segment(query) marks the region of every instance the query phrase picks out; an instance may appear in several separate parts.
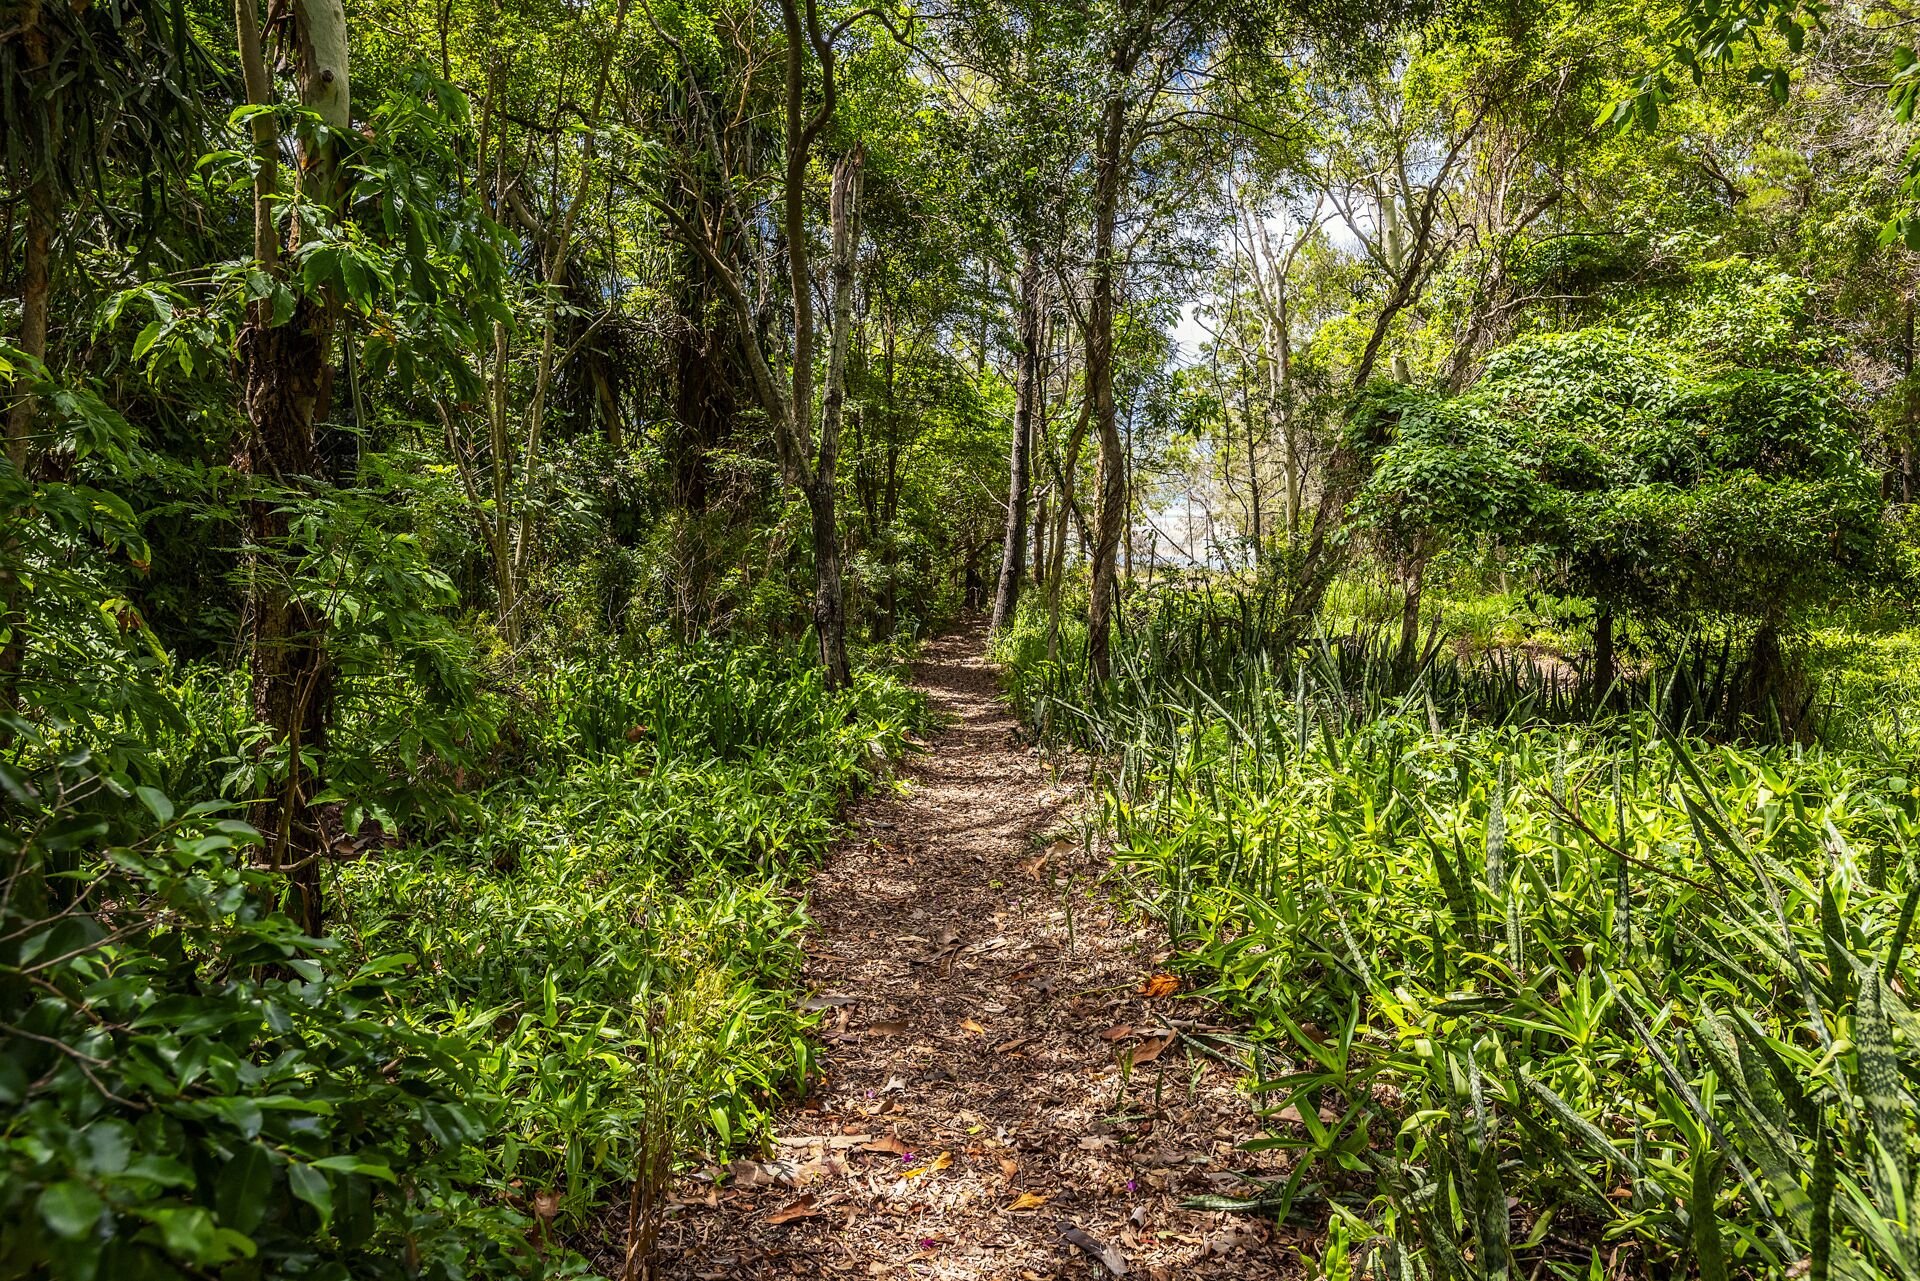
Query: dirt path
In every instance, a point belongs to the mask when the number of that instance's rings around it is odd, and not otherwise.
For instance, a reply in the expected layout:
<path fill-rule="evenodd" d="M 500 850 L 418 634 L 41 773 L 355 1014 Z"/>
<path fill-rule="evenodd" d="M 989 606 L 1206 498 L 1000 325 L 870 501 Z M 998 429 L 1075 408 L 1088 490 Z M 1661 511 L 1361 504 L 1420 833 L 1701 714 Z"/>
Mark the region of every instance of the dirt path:
<path fill-rule="evenodd" d="M 855 806 L 850 833 L 812 881 L 808 981 L 824 1008 L 821 1088 L 782 1116 L 776 1158 L 736 1164 L 731 1180 L 673 1218 L 662 1237 L 668 1278 L 762 1278 L 840 1274 L 959 1279 L 1126 1276 L 1259 1278 L 1294 1274 L 1296 1252 L 1257 1219 L 1177 1209 L 1183 1196 L 1245 1191 L 1235 1172 L 1251 1163 L 1234 1145 L 1254 1131 L 1239 1073 L 1158 1033 L 1207 1013 L 1177 999 L 1139 994 L 1164 954 L 1159 937 L 1119 921 L 1078 863 L 1078 846 L 1040 847 L 1070 810 L 1078 789 L 1052 779 L 1038 755 L 1018 744 L 975 630 L 931 644 L 915 676 L 950 723 L 903 770 L 907 794 L 877 793 Z M 1118 1055 L 1141 1059 L 1123 1082 Z"/>

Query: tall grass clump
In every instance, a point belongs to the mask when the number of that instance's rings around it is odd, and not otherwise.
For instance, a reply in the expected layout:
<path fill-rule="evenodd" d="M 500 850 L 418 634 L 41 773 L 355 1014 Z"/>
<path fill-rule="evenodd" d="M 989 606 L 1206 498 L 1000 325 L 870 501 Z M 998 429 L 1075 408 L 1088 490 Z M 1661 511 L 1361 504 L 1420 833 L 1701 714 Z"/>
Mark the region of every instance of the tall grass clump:
<path fill-rule="evenodd" d="M 1211 641 L 1187 627 L 1136 626 L 1114 685 L 1091 696 L 1051 673 L 1013 671 L 1056 730 L 1100 751 L 1110 780 L 1103 802 L 1129 892 L 1166 923 L 1202 988 L 1248 1022 L 1266 1134 L 1251 1146 L 1288 1150 L 1290 1173 L 1240 1209 L 1330 1224 L 1327 1249 L 1350 1255 L 1357 1275 L 1408 1277 L 1791 1276 L 1920 1277 L 1914 1159 L 1920 971 L 1911 937 L 1920 891 L 1920 768 L 1882 753 L 1709 741 L 1669 707 L 1598 716 L 1516 677 L 1444 675 L 1431 652 L 1417 662 L 1332 643 L 1285 659 L 1254 649 L 1228 667 L 1172 646 Z"/>

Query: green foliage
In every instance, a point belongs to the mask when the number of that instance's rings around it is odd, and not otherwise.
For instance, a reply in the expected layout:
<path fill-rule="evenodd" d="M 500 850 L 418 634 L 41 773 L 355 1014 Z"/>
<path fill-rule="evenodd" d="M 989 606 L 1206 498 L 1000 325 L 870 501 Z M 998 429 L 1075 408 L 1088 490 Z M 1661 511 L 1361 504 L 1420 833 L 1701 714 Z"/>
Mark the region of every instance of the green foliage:
<path fill-rule="evenodd" d="M 135 1277 L 221 1269 L 226 1276 L 533 1276 L 572 1270 L 566 1251 L 533 1251 L 528 1238 L 588 1229 L 616 1186 L 649 1171 L 636 1137 L 667 1110 L 666 1160 L 697 1142 L 717 1153 L 760 1141 L 772 1100 L 804 1079 L 812 1064 L 795 995 L 805 914 L 789 880 L 827 845 L 846 796 L 900 751 L 920 705 L 894 678 L 876 674 L 831 697 L 802 653 L 704 645 L 635 661 L 578 662 L 543 681 L 522 742 L 525 776 L 490 786 L 435 845 L 372 849 L 329 878 L 340 915 L 333 938 L 307 939 L 272 905 L 279 878 L 248 863 L 257 838 L 230 803 L 208 801 L 179 812 L 162 792 L 66 755 L 25 722 L 0 777 L 24 821 L 0 846 L 8 884 L 0 943 L 0 1100 L 9 1110 L 0 1206 L 0 1274 Z M 218 688 L 193 695 L 203 716 L 219 706 Z M 554 1198 L 533 1216 L 534 1191 Z"/>
<path fill-rule="evenodd" d="M 1584 1275 L 1592 1250 L 1620 1250 L 1656 1275 L 1695 1263 L 1703 1275 L 1782 1274 L 1818 1255 L 1836 1277 L 1913 1277 L 1913 1083 L 1909 1072 L 1915 839 L 1920 837 L 1920 785 L 1913 762 L 1843 751 L 1735 748 L 1675 735 L 1644 714 L 1557 730 L 1520 717 L 1499 728 L 1474 720 L 1440 685 L 1368 686 L 1324 661 L 1291 667 L 1242 660 L 1202 674 L 1190 653 L 1141 642 L 1132 675 L 1100 702 L 1056 709 L 1055 723 L 1082 725 L 1113 762 L 1103 809 L 1141 905 L 1162 918 L 1206 988 L 1253 1027 L 1270 1134 L 1254 1144 L 1293 1152 L 1292 1176 L 1269 1193 L 1282 1215 L 1323 1203 L 1372 1222 L 1372 1238 L 1352 1251 L 1404 1276 L 1416 1257 L 1429 1276 Z"/>
<path fill-rule="evenodd" d="M 1729 616 L 1777 625 L 1882 571 L 1891 535 L 1883 519 L 1879 479 L 1863 453 L 1863 431 L 1843 378 L 1817 369 L 1731 366 L 1715 344 L 1728 330 L 1717 303 L 1690 309 L 1680 330 L 1642 334 L 1603 327 L 1520 339 L 1493 356 L 1473 390 L 1452 399 L 1408 388 L 1379 389 L 1365 402 L 1352 430 L 1384 440 L 1358 506 L 1360 517 L 1397 556 L 1450 539 L 1500 539 L 1512 565 L 1561 573 L 1571 589 L 1642 618 L 1679 622 Z M 1779 355 L 1777 348 L 1755 339 L 1762 359 Z"/>
<path fill-rule="evenodd" d="M 13 820 L 0 847 L 7 874 L 0 933 L 0 1099 L 8 1113 L 0 1144 L 0 1274 L 70 1277 L 439 1277 L 542 1274 L 546 1267 L 524 1249 L 524 1219 L 478 1189 L 478 1138 L 498 1123 L 498 1100 L 485 1091 L 476 1041 L 397 1017 L 392 995 L 410 956 L 343 956 L 332 941 L 308 938 L 271 905 L 276 878 L 248 863 L 258 835 L 219 801 L 178 809 L 163 793 L 96 770 L 84 751 L 32 769 L 0 764 Z M 8 720 L 28 754 L 46 747 L 29 724 Z"/>

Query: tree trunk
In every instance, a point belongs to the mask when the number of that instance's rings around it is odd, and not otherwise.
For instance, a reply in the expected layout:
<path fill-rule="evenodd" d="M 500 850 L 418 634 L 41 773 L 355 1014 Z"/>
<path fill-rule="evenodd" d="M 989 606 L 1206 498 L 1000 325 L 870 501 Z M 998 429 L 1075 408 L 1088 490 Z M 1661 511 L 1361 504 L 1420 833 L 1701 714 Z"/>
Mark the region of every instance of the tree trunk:
<path fill-rule="evenodd" d="M 1399 651 L 1399 661 L 1410 667 L 1418 652 L 1421 619 L 1420 610 L 1424 579 L 1425 557 L 1417 556 L 1412 560 L 1404 575 L 1404 592 Z"/>
<path fill-rule="evenodd" d="M 1615 677 L 1615 617 L 1611 606 L 1602 605 L 1596 615 L 1594 629 L 1594 654 L 1591 681 L 1596 701 L 1606 698 Z"/>
<path fill-rule="evenodd" d="M 998 632 L 1011 625 L 1025 568 L 1028 508 L 1031 488 L 1030 465 L 1039 388 L 1041 267 L 1038 253 L 1028 250 L 1020 279 L 1020 348 L 1017 359 L 1016 400 L 1010 452 L 1010 484 L 1002 558 L 989 629 Z"/>
<path fill-rule="evenodd" d="M 291 544 L 290 500 L 314 489 L 325 472 L 315 433 L 330 404 L 335 299 L 303 296 L 288 324 L 272 326 L 269 299 L 251 304 L 236 346 L 247 434 L 235 459 L 236 469 L 252 479 L 244 520 L 253 557 L 247 610 L 253 714 L 272 731 L 271 750 L 286 757 L 277 792 L 262 803 L 257 825 L 265 836 L 268 863 L 286 876 L 291 894 L 290 910 L 308 933 L 319 934 L 325 919 L 319 871 L 326 844 L 312 806 L 324 783 L 334 684 L 323 609 L 296 591 L 286 569 L 302 552 Z M 317 113 L 331 130 L 344 133 L 351 119 L 345 17 L 341 0 L 296 0 L 292 7 L 294 68 L 303 106 Z M 278 180 L 277 140 L 267 113 L 254 116 L 256 155 L 255 257 L 263 270 L 279 275 L 282 255 L 270 208 Z M 250 104 L 269 105 L 272 97 L 253 0 L 236 0 L 241 62 Z M 301 137 L 301 180 L 316 204 L 338 207 L 338 168 L 331 144 Z"/>
<path fill-rule="evenodd" d="M 1114 242 L 1119 200 L 1126 108 L 1125 100 L 1116 93 L 1105 105 L 1097 157 L 1093 216 L 1094 236 L 1086 342 L 1086 378 L 1098 446 L 1098 508 L 1091 558 L 1091 587 L 1088 622 L 1089 680 L 1102 683 L 1110 676 L 1112 619 L 1117 591 L 1117 556 L 1126 519 L 1126 471 L 1115 406 L 1112 357 L 1115 280 Z"/>
<path fill-rule="evenodd" d="M 58 211 L 50 156 L 44 160 L 42 173 L 27 188 L 18 350 L 44 363 L 47 349 L 52 234 Z M 25 618 L 20 602 L 20 585 L 6 565 L 15 558 L 11 547 L 0 555 L 0 620 L 9 629 L 6 641 L 0 644 L 0 709 L 19 710 L 18 684 L 25 657 Z M 30 467 L 30 442 L 38 400 L 30 391 L 18 395 L 7 411 L 5 455 L 15 473 L 24 479 Z M 27 63 L 43 72 L 35 80 L 44 80 L 51 51 L 37 0 L 29 0 L 18 18 Z M 10 739 L 10 732 L 0 728 L 0 747 Z M 49 149 L 57 145 L 51 135 L 46 139 Z"/>
<path fill-rule="evenodd" d="M 1787 665 L 1777 626 L 1771 619 L 1761 623 L 1752 641 L 1741 711 L 1758 726 L 1776 725 L 1784 738 L 1799 737 L 1799 708 L 1787 703 Z"/>
<path fill-rule="evenodd" d="M 1047 581 L 1047 556 L 1051 515 L 1049 491 L 1044 490 L 1036 503 L 1032 521 L 1032 585 L 1037 589 L 1044 588 Z M 1040 443 L 1034 440 L 1033 447 L 1038 448 Z"/>
<path fill-rule="evenodd" d="M 811 512 L 816 574 L 814 617 L 827 687 L 836 690 L 851 682 L 845 643 L 846 620 L 835 498 L 840 429 L 844 412 L 847 362 L 851 339 L 859 224 L 859 204 L 864 153 L 858 149 L 841 158 L 834 168 L 830 201 L 832 252 L 830 271 L 832 285 L 831 326 L 818 453 L 807 495 Z"/>
<path fill-rule="evenodd" d="M 845 608 L 835 498 L 831 483 L 810 488 L 806 495 L 810 511 L 816 587 L 813 609 L 813 617 L 821 665 L 828 688 L 837 689 L 849 684 L 850 673 L 845 643 Z"/>
<path fill-rule="evenodd" d="M 18 347 L 24 354 L 45 361 L 47 350 L 51 239 L 56 208 L 51 180 L 43 176 L 28 189 L 21 301 L 22 315 Z M 24 664 L 27 620 L 20 602 L 20 586 L 6 564 L 15 558 L 12 549 L 0 554 L 0 618 L 8 627 L 7 639 L 0 646 L 0 707 L 13 712 L 19 709 L 19 680 Z M 30 391 L 17 396 L 9 410 L 6 425 L 5 455 L 16 475 L 25 478 L 31 466 L 31 438 L 38 400 Z M 0 745 L 4 745 L 11 734 L 0 728 Z"/>

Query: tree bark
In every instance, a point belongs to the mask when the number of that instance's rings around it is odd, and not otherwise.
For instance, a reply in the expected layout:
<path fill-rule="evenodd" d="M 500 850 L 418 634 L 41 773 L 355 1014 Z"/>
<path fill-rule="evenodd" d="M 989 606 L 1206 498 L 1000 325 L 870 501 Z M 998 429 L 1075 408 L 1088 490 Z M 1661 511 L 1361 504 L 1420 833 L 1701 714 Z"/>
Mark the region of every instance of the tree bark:
<path fill-rule="evenodd" d="M 244 520 L 252 553 L 248 611 L 253 716 L 272 730 L 272 748 L 286 757 L 277 792 L 262 803 L 257 825 L 265 836 L 268 863 L 288 879 L 291 912 L 309 934 L 319 934 L 326 921 L 319 872 L 326 845 L 311 803 L 323 789 L 334 684 L 324 610 L 299 592 L 284 567 L 301 553 L 292 543 L 289 498 L 315 489 L 325 470 L 317 443 L 317 426 L 329 410 L 336 299 L 302 296 L 288 324 L 273 326 L 270 298 L 251 304 L 236 347 L 247 432 L 235 459 L 236 469 L 253 480 Z M 292 5 L 294 69 L 303 105 L 317 113 L 331 131 L 345 131 L 351 116 L 345 19 L 341 0 L 298 0 Z M 262 269 L 279 276 L 282 256 L 269 202 L 278 180 L 277 142 L 266 112 L 255 116 L 255 256 Z M 237 0 L 236 11 L 242 67 L 250 104 L 269 105 L 272 96 L 253 0 Z M 312 185 L 317 204 L 337 206 L 338 166 L 331 138 L 301 137 L 301 181 Z"/>
<path fill-rule="evenodd" d="M 816 574 L 814 618 L 823 669 L 829 689 L 843 688 L 851 679 L 845 643 L 846 621 L 836 505 L 836 475 L 846 391 L 846 370 L 851 338 L 864 152 L 858 147 L 835 164 L 830 198 L 832 317 L 817 457 L 807 494 L 811 515 Z"/>
<path fill-rule="evenodd" d="M 52 238 L 58 205 L 52 174 L 54 139 L 49 135 L 41 171 L 27 187 L 18 349 L 43 363 L 47 354 Z M 12 536 L 8 536 L 9 550 L 0 557 L 0 619 L 9 633 L 0 647 L 0 709 L 19 710 L 19 680 L 25 657 L 25 623 L 20 584 L 6 565 L 14 560 Z M 37 397 L 30 390 L 17 395 L 8 411 L 5 429 L 5 455 L 14 472 L 23 479 L 29 472 L 33 424 L 37 411 Z M 45 79 L 51 52 L 38 1 L 29 0 L 18 18 L 26 61 Z M 10 739 L 11 733 L 0 728 L 0 747 Z M 51 135 L 50 119 L 43 125 Z"/>
<path fill-rule="evenodd" d="M 1606 698 L 1615 677 L 1615 617 L 1611 607 L 1603 604 L 1596 615 L 1594 629 L 1594 655 L 1591 681 L 1596 701 Z"/>
<path fill-rule="evenodd" d="M 1416 556 L 1406 570 L 1403 583 L 1404 591 L 1399 652 L 1400 663 L 1410 666 L 1418 652 L 1421 617 L 1420 613 L 1426 561 L 1425 556 Z"/>
<path fill-rule="evenodd" d="M 1020 278 L 1020 316 L 1015 409 L 1010 448 L 1010 482 L 1002 559 L 989 629 L 998 633 L 1012 623 L 1025 570 L 1028 513 L 1031 487 L 1030 465 L 1039 388 L 1041 275 L 1039 255 L 1029 248 Z"/>
<path fill-rule="evenodd" d="M 1086 378 L 1098 448 L 1098 510 L 1091 556 L 1091 587 L 1088 622 L 1089 680 L 1102 683 L 1110 677 L 1112 620 L 1117 590 L 1117 556 L 1126 519 L 1126 467 L 1117 419 L 1113 381 L 1113 324 L 1115 300 L 1114 242 L 1121 184 L 1127 103 L 1116 89 L 1105 104 L 1097 152 L 1093 217 L 1094 235 L 1086 341 Z"/>

